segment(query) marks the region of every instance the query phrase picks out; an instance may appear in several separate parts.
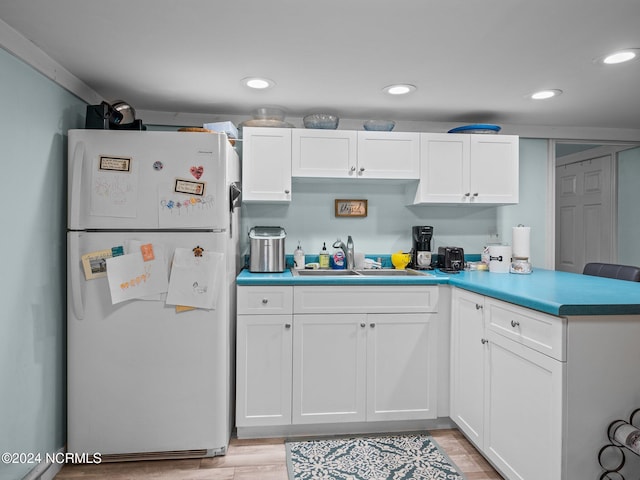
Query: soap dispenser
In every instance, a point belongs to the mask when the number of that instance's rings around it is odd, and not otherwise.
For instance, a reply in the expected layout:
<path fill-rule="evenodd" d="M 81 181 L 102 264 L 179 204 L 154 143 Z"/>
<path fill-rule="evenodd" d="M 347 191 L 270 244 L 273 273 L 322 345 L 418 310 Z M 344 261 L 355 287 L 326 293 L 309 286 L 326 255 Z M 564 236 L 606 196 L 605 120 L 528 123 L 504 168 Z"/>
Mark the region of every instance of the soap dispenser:
<path fill-rule="evenodd" d="M 319 268 L 324 269 L 329 269 L 330 267 L 330 255 L 326 247 L 326 242 L 323 242 L 323 246 L 322 249 L 319 254 Z"/>
<path fill-rule="evenodd" d="M 305 268 L 305 254 L 302 248 L 301 249 L 300 240 L 297 247 L 294 252 L 294 268 L 300 270 Z"/>
<path fill-rule="evenodd" d="M 334 244 L 334 250 L 331 257 L 331 269 L 345 269 L 346 265 L 345 255 L 342 249 L 337 246 L 342 243 L 339 237 Z"/>

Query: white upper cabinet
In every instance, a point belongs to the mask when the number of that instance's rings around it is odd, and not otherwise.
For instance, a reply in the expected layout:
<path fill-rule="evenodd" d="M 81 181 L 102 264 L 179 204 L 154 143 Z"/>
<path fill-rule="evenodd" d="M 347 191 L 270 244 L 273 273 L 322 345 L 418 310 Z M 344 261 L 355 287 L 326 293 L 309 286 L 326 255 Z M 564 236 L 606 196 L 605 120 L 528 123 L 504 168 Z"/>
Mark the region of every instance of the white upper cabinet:
<path fill-rule="evenodd" d="M 421 135 L 420 164 L 420 180 L 414 200 L 415 204 L 425 203 L 474 204 L 509 204 L 518 203 L 519 181 L 519 137 L 510 135 L 454 134 L 424 133 Z"/>
<path fill-rule="evenodd" d="M 244 202 L 255 202 L 278 203 L 291 201 L 291 129 L 285 128 L 252 128 L 244 127 L 243 132 L 242 178 L 243 188 L 242 198 Z"/>
<path fill-rule="evenodd" d="M 292 177 L 372 179 L 419 179 L 420 144 L 420 134 L 414 133 L 297 129 L 292 129 Z"/>
<path fill-rule="evenodd" d="M 418 179 L 420 175 L 420 133 L 365 131 L 358 131 L 358 162 L 356 174 L 358 178 L 379 179 Z"/>
<path fill-rule="evenodd" d="M 363 179 L 412 181 L 418 180 L 416 192 L 410 191 L 409 204 L 516 204 L 519 200 L 519 137 L 510 135 L 461 134 L 270 128 L 245 128 L 243 132 L 243 201 L 272 203 L 290 202 L 292 178 L 323 179 Z"/>
<path fill-rule="evenodd" d="M 358 137 L 356 131 L 319 130 L 310 129 L 292 129 L 292 175 L 296 177 L 339 178 L 354 178 L 357 166 L 357 145 Z"/>

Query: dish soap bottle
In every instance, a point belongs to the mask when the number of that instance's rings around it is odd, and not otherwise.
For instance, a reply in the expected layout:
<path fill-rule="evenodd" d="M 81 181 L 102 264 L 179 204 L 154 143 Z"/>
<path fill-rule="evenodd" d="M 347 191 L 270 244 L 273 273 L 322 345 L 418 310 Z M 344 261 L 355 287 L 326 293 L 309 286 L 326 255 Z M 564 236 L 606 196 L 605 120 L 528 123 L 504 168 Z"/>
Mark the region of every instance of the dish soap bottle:
<path fill-rule="evenodd" d="M 334 245 L 334 250 L 331 259 L 331 269 L 345 269 L 346 265 L 344 253 L 342 249 L 338 247 L 335 247 L 336 244 L 342 243 L 340 238 L 338 238 Z"/>
<path fill-rule="evenodd" d="M 294 252 L 294 268 L 300 270 L 305 268 L 305 254 L 301 247 L 300 242 L 300 240 L 298 244 L 298 245 Z"/>
<path fill-rule="evenodd" d="M 326 246 L 326 242 L 323 242 L 323 246 L 321 251 L 319 255 L 319 268 L 324 269 L 329 269 L 330 267 L 330 256 L 328 251 L 327 250 Z"/>

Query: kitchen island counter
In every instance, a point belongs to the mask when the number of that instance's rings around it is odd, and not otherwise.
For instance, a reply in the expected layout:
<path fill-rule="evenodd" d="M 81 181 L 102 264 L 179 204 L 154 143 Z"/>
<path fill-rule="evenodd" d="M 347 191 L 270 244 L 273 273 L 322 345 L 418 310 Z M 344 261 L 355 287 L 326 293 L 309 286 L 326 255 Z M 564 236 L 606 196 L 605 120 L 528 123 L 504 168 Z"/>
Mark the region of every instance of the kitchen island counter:
<path fill-rule="evenodd" d="M 529 308 L 558 316 L 607 315 L 631 315 L 640 314 L 640 283 L 543 269 L 536 269 L 529 275 L 491 273 L 484 271 L 464 271 L 458 274 L 451 275 L 435 270 L 433 276 L 371 277 L 348 276 L 326 278 L 294 277 L 289 270 L 282 273 L 251 273 L 245 269 L 237 277 L 237 285 L 414 285 L 418 284 L 427 285 L 447 284 Z"/>

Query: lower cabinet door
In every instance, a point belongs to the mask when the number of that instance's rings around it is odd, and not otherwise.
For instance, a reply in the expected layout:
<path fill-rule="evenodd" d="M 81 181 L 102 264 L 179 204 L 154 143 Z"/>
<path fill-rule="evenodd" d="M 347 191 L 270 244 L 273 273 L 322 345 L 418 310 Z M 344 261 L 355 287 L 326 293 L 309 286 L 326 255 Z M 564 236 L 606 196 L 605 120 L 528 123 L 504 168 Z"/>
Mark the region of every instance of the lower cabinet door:
<path fill-rule="evenodd" d="M 452 296 L 451 364 L 451 401 L 450 416 L 457 425 L 478 448 L 483 449 L 484 429 L 484 405 L 486 340 L 484 336 L 484 296 L 454 288 Z"/>
<path fill-rule="evenodd" d="M 293 424 L 302 424 L 348 422 L 359 422 L 365 420 L 365 408 L 366 330 L 367 326 L 365 314 L 305 314 L 294 316 L 293 383 Z"/>
<path fill-rule="evenodd" d="M 434 314 L 368 314 L 367 322 L 367 421 L 429 419 L 437 417 L 437 325 Z"/>
<path fill-rule="evenodd" d="M 509 479 L 530 480 L 561 479 L 562 429 L 562 388 L 565 368 L 563 363 L 490 331 L 488 335 L 487 379 L 484 452 Z"/>
<path fill-rule="evenodd" d="M 236 426 L 241 427 L 252 426 L 285 425 L 291 424 L 292 343 L 292 315 L 239 315 L 237 320 L 236 381 Z"/>

